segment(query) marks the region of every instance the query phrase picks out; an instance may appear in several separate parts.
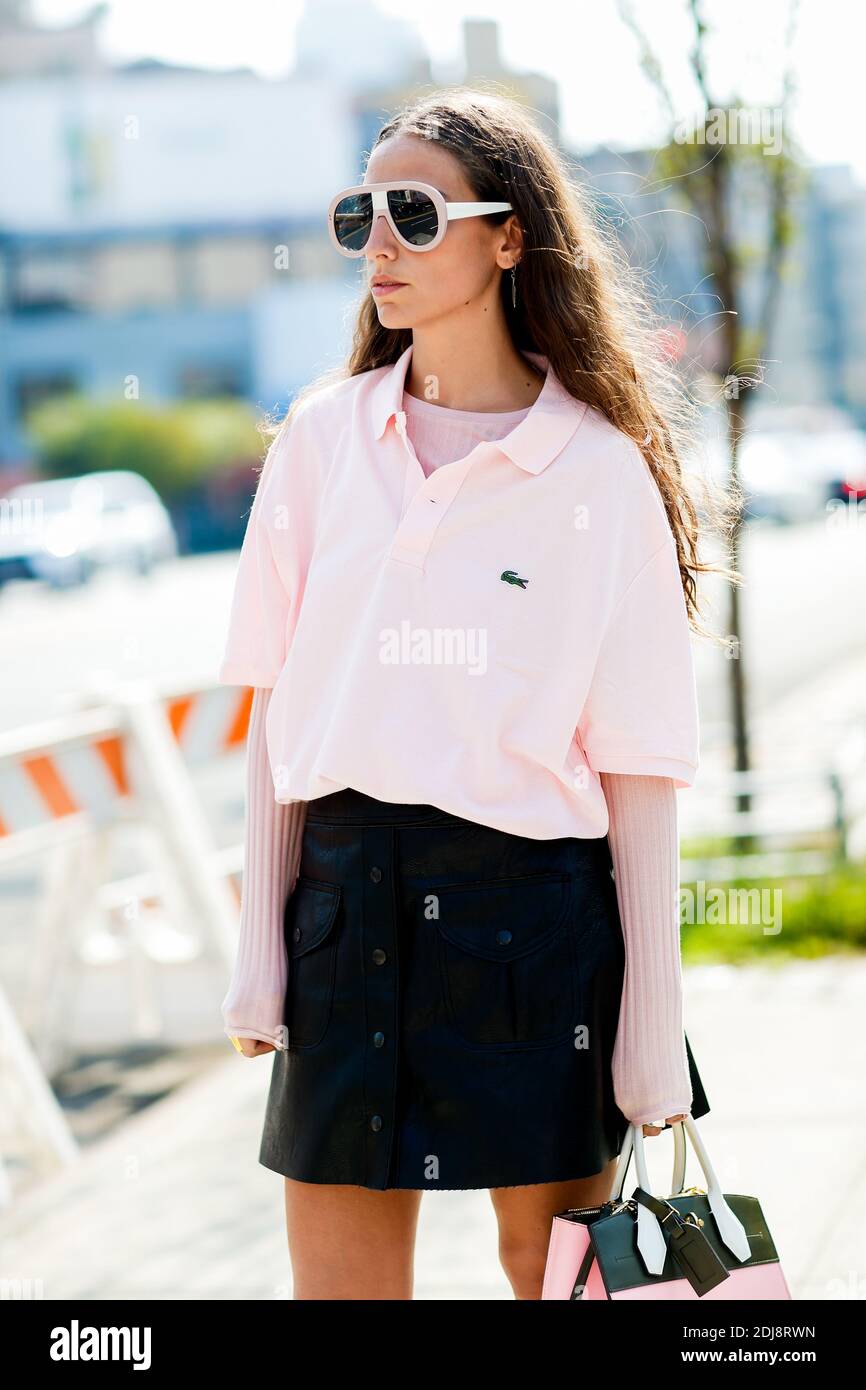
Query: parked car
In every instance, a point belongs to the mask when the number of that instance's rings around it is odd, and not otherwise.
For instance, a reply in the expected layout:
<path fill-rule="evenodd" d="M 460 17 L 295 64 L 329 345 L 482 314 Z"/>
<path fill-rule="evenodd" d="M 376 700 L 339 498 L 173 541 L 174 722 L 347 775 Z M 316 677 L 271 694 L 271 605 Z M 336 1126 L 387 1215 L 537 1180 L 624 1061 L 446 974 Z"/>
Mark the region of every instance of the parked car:
<path fill-rule="evenodd" d="M 59 588 L 83 582 L 97 569 L 122 565 L 144 575 L 157 562 L 178 555 L 177 537 L 170 515 L 152 485 L 140 475 L 127 470 L 107 470 L 74 478 L 23 483 L 11 489 L 1 501 L 4 523 L 0 529 L 0 582 L 15 577 L 37 578 Z"/>
<path fill-rule="evenodd" d="M 780 523 L 792 523 L 815 520 L 821 513 L 827 498 L 826 484 L 816 471 L 803 438 L 787 432 L 756 431 L 746 433 L 740 443 L 739 458 L 739 477 L 746 499 L 746 514 L 749 519 L 763 518 Z"/>
<path fill-rule="evenodd" d="M 858 501 L 866 496 L 866 433 L 855 428 L 827 433 L 816 440 L 815 467 L 825 479 L 829 499 Z"/>
<path fill-rule="evenodd" d="M 836 500 L 858 500 L 866 495 L 866 434 L 852 428 L 797 435 L 789 431 L 757 432 L 747 435 L 741 446 L 741 475 L 749 500 L 750 514 L 767 515 L 784 522 L 815 519 L 826 513 L 827 503 Z"/>
<path fill-rule="evenodd" d="M 834 500 L 858 500 L 866 496 L 866 432 L 856 428 L 848 416 L 834 408 L 806 406 L 757 410 L 749 417 L 739 450 L 739 479 L 746 498 L 746 516 L 749 520 L 762 518 L 779 523 L 812 521 L 825 516 L 828 503 Z M 727 454 L 716 425 L 714 433 L 706 441 L 702 456 L 708 460 L 710 475 L 724 480 L 728 466 Z"/>

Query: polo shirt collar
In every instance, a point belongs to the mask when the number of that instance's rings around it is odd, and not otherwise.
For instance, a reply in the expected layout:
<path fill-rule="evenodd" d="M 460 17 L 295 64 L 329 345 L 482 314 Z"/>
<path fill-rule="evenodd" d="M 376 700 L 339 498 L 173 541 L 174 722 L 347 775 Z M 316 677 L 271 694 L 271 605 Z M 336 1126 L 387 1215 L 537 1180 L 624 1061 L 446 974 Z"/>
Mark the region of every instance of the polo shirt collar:
<path fill-rule="evenodd" d="M 490 442 L 527 473 L 538 474 L 560 453 L 575 432 L 587 409 L 586 403 L 579 402 L 568 393 L 555 375 L 545 355 L 521 349 L 521 353 L 546 373 L 545 382 L 538 397 L 523 420 L 503 438 Z M 375 439 L 380 439 L 392 418 L 402 407 L 402 397 L 413 349 L 411 343 L 392 366 L 383 373 L 373 390 L 371 401 L 372 425 Z"/>

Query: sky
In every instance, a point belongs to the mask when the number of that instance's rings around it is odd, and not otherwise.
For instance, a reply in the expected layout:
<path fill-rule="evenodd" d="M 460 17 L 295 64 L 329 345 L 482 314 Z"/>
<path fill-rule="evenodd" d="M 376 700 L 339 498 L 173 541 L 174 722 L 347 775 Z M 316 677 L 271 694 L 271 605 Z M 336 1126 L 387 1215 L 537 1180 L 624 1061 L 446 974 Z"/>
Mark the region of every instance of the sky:
<path fill-rule="evenodd" d="M 436 0 L 436 5 L 419 5 L 417 0 L 378 0 L 378 8 L 411 21 L 421 34 L 439 81 L 460 80 L 461 22 L 466 17 L 495 17 L 500 25 L 500 49 L 506 64 L 518 70 L 543 72 L 559 84 L 564 144 L 580 152 L 605 142 L 624 149 L 660 140 L 667 134 L 667 119 L 654 90 L 639 69 L 637 42 L 621 18 L 617 0 L 476 0 Z M 243 5 L 220 9 L 208 0 L 110 0 L 110 11 L 99 32 L 110 60 L 127 61 L 145 56 L 215 68 L 247 66 L 268 78 L 284 75 L 293 64 L 293 29 L 303 7 L 302 0 L 244 0 Z M 791 107 L 793 133 L 810 163 L 850 165 L 858 183 L 866 186 L 866 143 L 859 128 L 857 96 L 862 84 L 862 39 L 856 24 L 860 9 L 849 0 L 800 0 L 791 60 L 795 89 Z M 718 102 L 738 95 L 747 105 L 777 105 L 781 94 L 790 0 L 706 0 L 703 10 L 711 27 L 709 71 Z M 632 0 L 632 9 L 660 60 L 679 114 L 686 116 L 698 108 L 688 61 L 691 33 L 686 0 Z M 40 23 L 68 22 L 90 9 L 92 0 L 35 0 L 31 10 Z"/>

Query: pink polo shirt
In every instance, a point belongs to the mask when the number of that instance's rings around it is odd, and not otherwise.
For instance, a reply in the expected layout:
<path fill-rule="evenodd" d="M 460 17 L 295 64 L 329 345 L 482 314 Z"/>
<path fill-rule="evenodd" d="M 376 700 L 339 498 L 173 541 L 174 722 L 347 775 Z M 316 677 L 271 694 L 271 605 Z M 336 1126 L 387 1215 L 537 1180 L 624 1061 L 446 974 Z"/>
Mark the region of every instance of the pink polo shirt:
<path fill-rule="evenodd" d="M 471 820 L 532 838 L 605 835 L 609 820 L 599 772 L 657 774 L 691 786 L 698 766 L 698 711 L 690 637 L 674 542 L 657 487 L 638 447 L 598 411 L 571 398 L 541 354 L 526 353 L 547 374 L 540 396 L 512 431 L 425 475 L 408 437 L 402 399 L 412 346 L 394 364 L 332 383 L 302 402 L 269 449 L 251 510 L 238 566 L 225 650 L 217 678 L 223 684 L 271 687 L 266 740 L 277 802 L 309 801 L 349 785 L 387 802 L 428 803 Z"/>

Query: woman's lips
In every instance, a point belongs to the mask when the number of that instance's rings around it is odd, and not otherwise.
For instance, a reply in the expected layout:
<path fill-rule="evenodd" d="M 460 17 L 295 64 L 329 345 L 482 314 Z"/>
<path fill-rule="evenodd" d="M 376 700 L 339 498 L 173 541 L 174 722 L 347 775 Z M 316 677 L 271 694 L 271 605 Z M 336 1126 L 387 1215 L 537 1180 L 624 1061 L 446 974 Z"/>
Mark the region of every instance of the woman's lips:
<path fill-rule="evenodd" d="M 379 297 L 393 293 L 397 289 L 404 287 L 404 282 L 392 281 L 374 284 L 370 287 L 373 294 Z"/>

